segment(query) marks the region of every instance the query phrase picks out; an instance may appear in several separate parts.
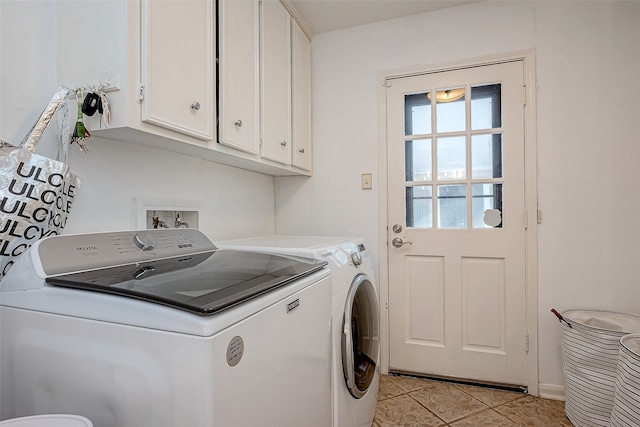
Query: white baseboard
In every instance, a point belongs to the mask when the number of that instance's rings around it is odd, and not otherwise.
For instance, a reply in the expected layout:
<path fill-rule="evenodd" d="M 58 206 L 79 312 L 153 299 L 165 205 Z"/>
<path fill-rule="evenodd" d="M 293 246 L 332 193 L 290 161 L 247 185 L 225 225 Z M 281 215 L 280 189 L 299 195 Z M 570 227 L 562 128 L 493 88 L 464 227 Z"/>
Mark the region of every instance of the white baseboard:
<path fill-rule="evenodd" d="M 565 388 L 561 386 L 546 384 L 539 384 L 538 387 L 539 397 L 548 399 L 565 401 Z"/>

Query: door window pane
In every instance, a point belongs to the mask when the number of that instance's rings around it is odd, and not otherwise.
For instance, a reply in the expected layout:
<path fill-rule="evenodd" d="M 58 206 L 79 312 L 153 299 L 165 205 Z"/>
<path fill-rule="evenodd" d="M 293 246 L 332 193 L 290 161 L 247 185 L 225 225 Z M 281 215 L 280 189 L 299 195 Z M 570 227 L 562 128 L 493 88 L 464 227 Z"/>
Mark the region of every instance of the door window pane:
<path fill-rule="evenodd" d="M 405 95 L 405 135 L 431 134 L 431 107 L 430 92 L 418 93 L 420 94 Z"/>
<path fill-rule="evenodd" d="M 467 224 L 467 212 L 466 189 L 466 185 L 440 185 L 437 190 L 438 194 L 438 228 L 466 228 Z"/>
<path fill-rule="evenodd" d="M 472 130 L 497 128 L 501 127 L 501 84 L 493 84 L 491 85 L 471 87 L 471 126 Z"/>
<path fill-rule="evenodd" d="M 466 127 L 465 91 L 465 88 L 454 88 L 456 89 L 438 90 L 436 97 L 436 120 L 438 133 L 449 132 L 464 131 Z"/>
<path fill-rule="evenodd" d="M 406 226 L 416 228 L 432 228 L 433 224 L 432 199 L 432 186 L 413 186 L 406 188 Z"/>
<path fill-rule="evenodd" d="M 406 181 L 430 181 L 432 178 L 432 166 L 431 139 L 426 139 L 422 140 L 405 141 L 405 155 Z"/>
<path fill-rule="evenodd" d="M 502 178 L 502 145 L 501 134 L 488 134 L 484 135 L 474 135 L 472 138 L 472 160 L 471 158 L 472 179 L 498 178 Z"/>
<path fill-rule="evenodd" d="M 502 227 L 502 184 L 472 184 L 472 228 L 498 228 Z"/>
<path fill-rule="evenodd" d="M 437 176 L 438 180 L 464 179 L 466 176 L 466 145 L 464 136 L 440 138 L 437 141 Z"/>
<path fill-rule="evenodd" d="M 502 228 L 502 189 L 503 165 L 501 104 L 501 84 L 484 84 L 468 88 L 464 86 L 405 95 L 405 138 L 410 139 L 405 142 L 406 217 L 407 227 L 452 229 L 467 228 Z M 467 127 L 467 114 L 468 110 L 471 129 Z M 469 111 L 465 102 L 469 97 Z M 446 134 L 456 132 L 455 137 Z M 411 185 L 424 183 L 430 185 Z"/>

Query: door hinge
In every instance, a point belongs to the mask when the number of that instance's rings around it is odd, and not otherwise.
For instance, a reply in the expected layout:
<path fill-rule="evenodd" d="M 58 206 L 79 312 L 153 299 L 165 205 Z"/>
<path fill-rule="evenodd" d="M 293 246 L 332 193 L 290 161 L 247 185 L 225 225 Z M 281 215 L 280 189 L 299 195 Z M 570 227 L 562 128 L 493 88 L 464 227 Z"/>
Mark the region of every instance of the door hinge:
<path fill-rule="evenodd" d="M 143 85 L 139 85 L 138 90 L 138 101 L 140 102 L 144 100 L 144 87 Z"/>
<path fill-rule="evenodd" d="M 525 352 L 528 353 L 529 351 L 530 344 L 529 343 L 529 333 L 525 334 Z"/>
<path fill-rule="evenodd" d="M 385 79 L 383 83 L 383 86 L 388 87 L 392 87 L 392 83 L 390 79 Z"/>
<path fill-rule="evenodd" d="M 523 106 L 526 106 L 527 104 L 527 87 L 525 83 L 523 86 Z"/>
<path fill-rule="evenodd" d="M 524 211 L 524 217 L 523 215 L 524 224 L 524 228 L 527 229 L 528 229 L 528 225 L 529 219 L 528 211 Z"/>

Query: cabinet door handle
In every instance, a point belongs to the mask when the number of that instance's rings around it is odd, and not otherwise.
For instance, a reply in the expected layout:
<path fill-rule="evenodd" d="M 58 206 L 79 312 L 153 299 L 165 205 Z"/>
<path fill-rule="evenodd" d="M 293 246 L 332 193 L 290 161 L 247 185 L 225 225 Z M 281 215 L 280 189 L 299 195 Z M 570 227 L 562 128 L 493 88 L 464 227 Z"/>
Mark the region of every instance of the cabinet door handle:
<path fill-rule="evenodd" d="M 302 148 L 298 151 L 302 154 L 304 154 L 305 151 L 304 148 Z"/>
<path fill-rule="evenodd" d="M 200 105 L 198 101 L 196 101 L 192 103 L 191 106 L 192 109 L 198 111 L 200 109 Z"/>
<path fill-rule="evenodd" d="M 238 127 L 242 127 L 242 123 L 243 124 L 241 120 L 237 120 L 235 123 L 235 126 Z"/>
<path fill-rule="evenodd" d="M 280 145 L 283 147 L 286 147 L 287 146 L 287 142 L 286 141 L 282 141 Z"/>

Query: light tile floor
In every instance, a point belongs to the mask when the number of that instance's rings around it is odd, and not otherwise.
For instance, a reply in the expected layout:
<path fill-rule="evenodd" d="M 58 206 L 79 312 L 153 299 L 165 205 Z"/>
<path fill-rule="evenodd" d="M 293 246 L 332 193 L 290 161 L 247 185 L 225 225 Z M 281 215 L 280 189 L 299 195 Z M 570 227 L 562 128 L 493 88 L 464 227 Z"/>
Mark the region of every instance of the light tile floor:
<path fill-rule="evenodd" d="M 564 414 L 564 402 L 539 398 L 521 393 L 410 377 L 381 375 L 377 407 L 373 427 L 388 427 L 392 426 L 413 427 L 439 427 L 443 426 L 460 427 L 552 427 L 573 426 Z"/>

